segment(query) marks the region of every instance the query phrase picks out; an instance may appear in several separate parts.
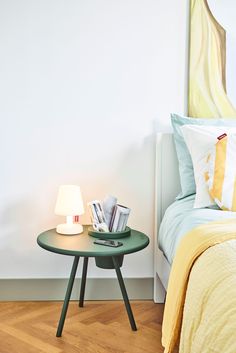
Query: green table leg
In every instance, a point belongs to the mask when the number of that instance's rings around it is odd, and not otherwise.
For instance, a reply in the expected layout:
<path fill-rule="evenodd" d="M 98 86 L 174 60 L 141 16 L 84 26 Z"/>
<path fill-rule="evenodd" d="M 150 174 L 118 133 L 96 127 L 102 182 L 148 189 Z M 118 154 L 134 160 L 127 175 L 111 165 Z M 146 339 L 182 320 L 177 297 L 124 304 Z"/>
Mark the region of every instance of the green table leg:
<path fill-rule="evenodd" d="M 79 307 L 83 307 L 84 303 L 84 298 L 86 282 L 87 273 L 88 261 L 88 257 L 84 257 L 83 266 L 82 278 L 81 283 L 80 296 L 79 303 Z"/>
<path fill-rule="evenodd" d="M 62 309 L 61 314 L 60 320 L 58 326 L 56 337 L 61 337 L 65 320 L 70 299 L 73 286 L 76 273 L 79 261 L 79 256 L 75 256 L 68 284 L 66 293 Z"/>
<path fill-rule="evenodd" d="M 126 308 L 127 313 L 129 318 L 130 324 L 133 331 L 137 331 L 137 329 L 136 325 L 132 311 L 127 293 L 125 285 L 123 279 L 118 262 L 116 258 L 117 257 L 112 257 L 112 259 L 116 272 L 118 280 L 122 294 Z"/>

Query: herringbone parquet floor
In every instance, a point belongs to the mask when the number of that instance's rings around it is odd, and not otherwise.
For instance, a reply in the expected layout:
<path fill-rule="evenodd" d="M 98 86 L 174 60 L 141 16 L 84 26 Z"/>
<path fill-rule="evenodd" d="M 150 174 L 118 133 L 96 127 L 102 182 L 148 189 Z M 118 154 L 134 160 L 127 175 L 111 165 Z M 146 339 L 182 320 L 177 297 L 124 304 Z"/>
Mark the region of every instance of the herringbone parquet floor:
<path fill-rule="evenodd" d="M 104 302 L 98 301 L 97 302 L 87 301 L 84 308 L 79 308 L 77 302 L 71 302 L 69 307 L 62 337 L 58 338 L 55 337 L 57 325 L 60 314 L 62 302 L 0 302 L 0 353 L 159 353 L 163 352 L 161 345 L 161 325 L 163 310 L 163 305 L 155 304 L 150 301 L 136 301 L 131 303 L 133 311 L 138 328 L 138 332 L 132 332 L 130 328 L 123 302 L 119 301 Z"/>

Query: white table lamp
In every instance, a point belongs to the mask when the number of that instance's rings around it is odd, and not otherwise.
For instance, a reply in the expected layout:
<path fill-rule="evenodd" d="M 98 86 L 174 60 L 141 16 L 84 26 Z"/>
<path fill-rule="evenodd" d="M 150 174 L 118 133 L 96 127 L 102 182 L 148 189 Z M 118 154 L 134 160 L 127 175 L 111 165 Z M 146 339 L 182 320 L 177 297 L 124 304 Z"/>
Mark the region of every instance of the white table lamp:
<path fill-rule="evenodd" d="M 62 185 L 59 189 L 57 200 L 55 208 L 55 214 L 57 215 L 66 216 L 66 224 L 59 224 L 56 229 L 57 233 L 69 235 L 78 234 L 83 232 L 83 228 L 81 224 L 73 222 L 74 216 L 79 216 L 84 213 L 84 209 L 83 202 L 81 194 L 80 187 L 75 185 Z"/>

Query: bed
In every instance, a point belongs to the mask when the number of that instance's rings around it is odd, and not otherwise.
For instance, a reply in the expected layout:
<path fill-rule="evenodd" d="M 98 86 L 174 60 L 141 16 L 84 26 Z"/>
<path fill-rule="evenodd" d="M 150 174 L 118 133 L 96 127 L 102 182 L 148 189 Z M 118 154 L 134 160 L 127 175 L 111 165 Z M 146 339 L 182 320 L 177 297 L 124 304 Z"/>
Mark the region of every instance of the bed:
<path fill-rule="evenodd" d="M 160 133 L 157 135 L 156 156 L 156 206 L 155 229 L 154 280 L 154 301 L 162 304 L 165 300 L 171 269 L 177 250 L 181 251 L 179 245 L 184 236 L 196 230 L 195 239 L 199 237 L 206 231 L 210 229 L 214 237 L 214 229 L 211 225 L 216 223 L 215 233 L 221 228 L 225 237 L 215 241 L 216 246 L 206 246 L 201 255 L 197 254 L 189 269 L 190 275 L 186 272 L 185 277 L 186 284 L 183 307 L 183 313 L 177 324 L 180 325 L 174 341 L 179 340 L 181 330 L 180 349 L 181 353 L 227 352 L 236 353 L 235 339 L 236 323 L 236 287 L 236 231 L 235 212 L 222 212 L 217 205 L 206 208 L 193 209 L 195 195 L 191 195 L 181 200 L 174 200 L 180 189 L 178 163 L 172 134 Z M 165 352 L 172 352 L 175 345 L 165 343 Z M 174 328 L 164 322 L 164 330 L 171 332 Z M 186 246 L 182 253 L 184 266 L 184 257 L 191 247 Z M 169 306 L 168 310 L 174 312 L 175 306 Z M 207 276 L 202 276 L 206 267 L 208 271 Z M 168 292 L 174 293 L 175 288 L 168 288 Z M 217 260 L 220 267 L 218 272 L 215 259 Z M 181 277 L 181 271 L 177 275 Z M 164 342 L 169 340 L 164 338 Z"/>

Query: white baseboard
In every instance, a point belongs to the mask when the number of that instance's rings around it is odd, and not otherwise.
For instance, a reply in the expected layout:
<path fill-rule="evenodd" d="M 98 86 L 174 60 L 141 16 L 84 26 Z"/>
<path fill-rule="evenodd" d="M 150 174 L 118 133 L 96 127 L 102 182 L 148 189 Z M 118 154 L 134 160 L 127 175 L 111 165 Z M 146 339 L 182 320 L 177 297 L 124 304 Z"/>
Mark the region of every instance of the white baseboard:
<path fill-rule="evenodd" d="M 32 301 L 63 300 L 64 298 L 68 279 L 54 279 L 0 279 L 0 301 Z M 87 280 L 85 294 L 85 300 L 118 300 L 122 298 L 118 282 L 116 278 L 88 278 Z M 129 279 L 124 279 L 129 298 L 135 300 L 153 300 L 153 278 L 127 278 Z M 76 278 L 75 281 L 71 299 L 75 300 L 79 298 L 80 283 L 81 279 Z"/>

